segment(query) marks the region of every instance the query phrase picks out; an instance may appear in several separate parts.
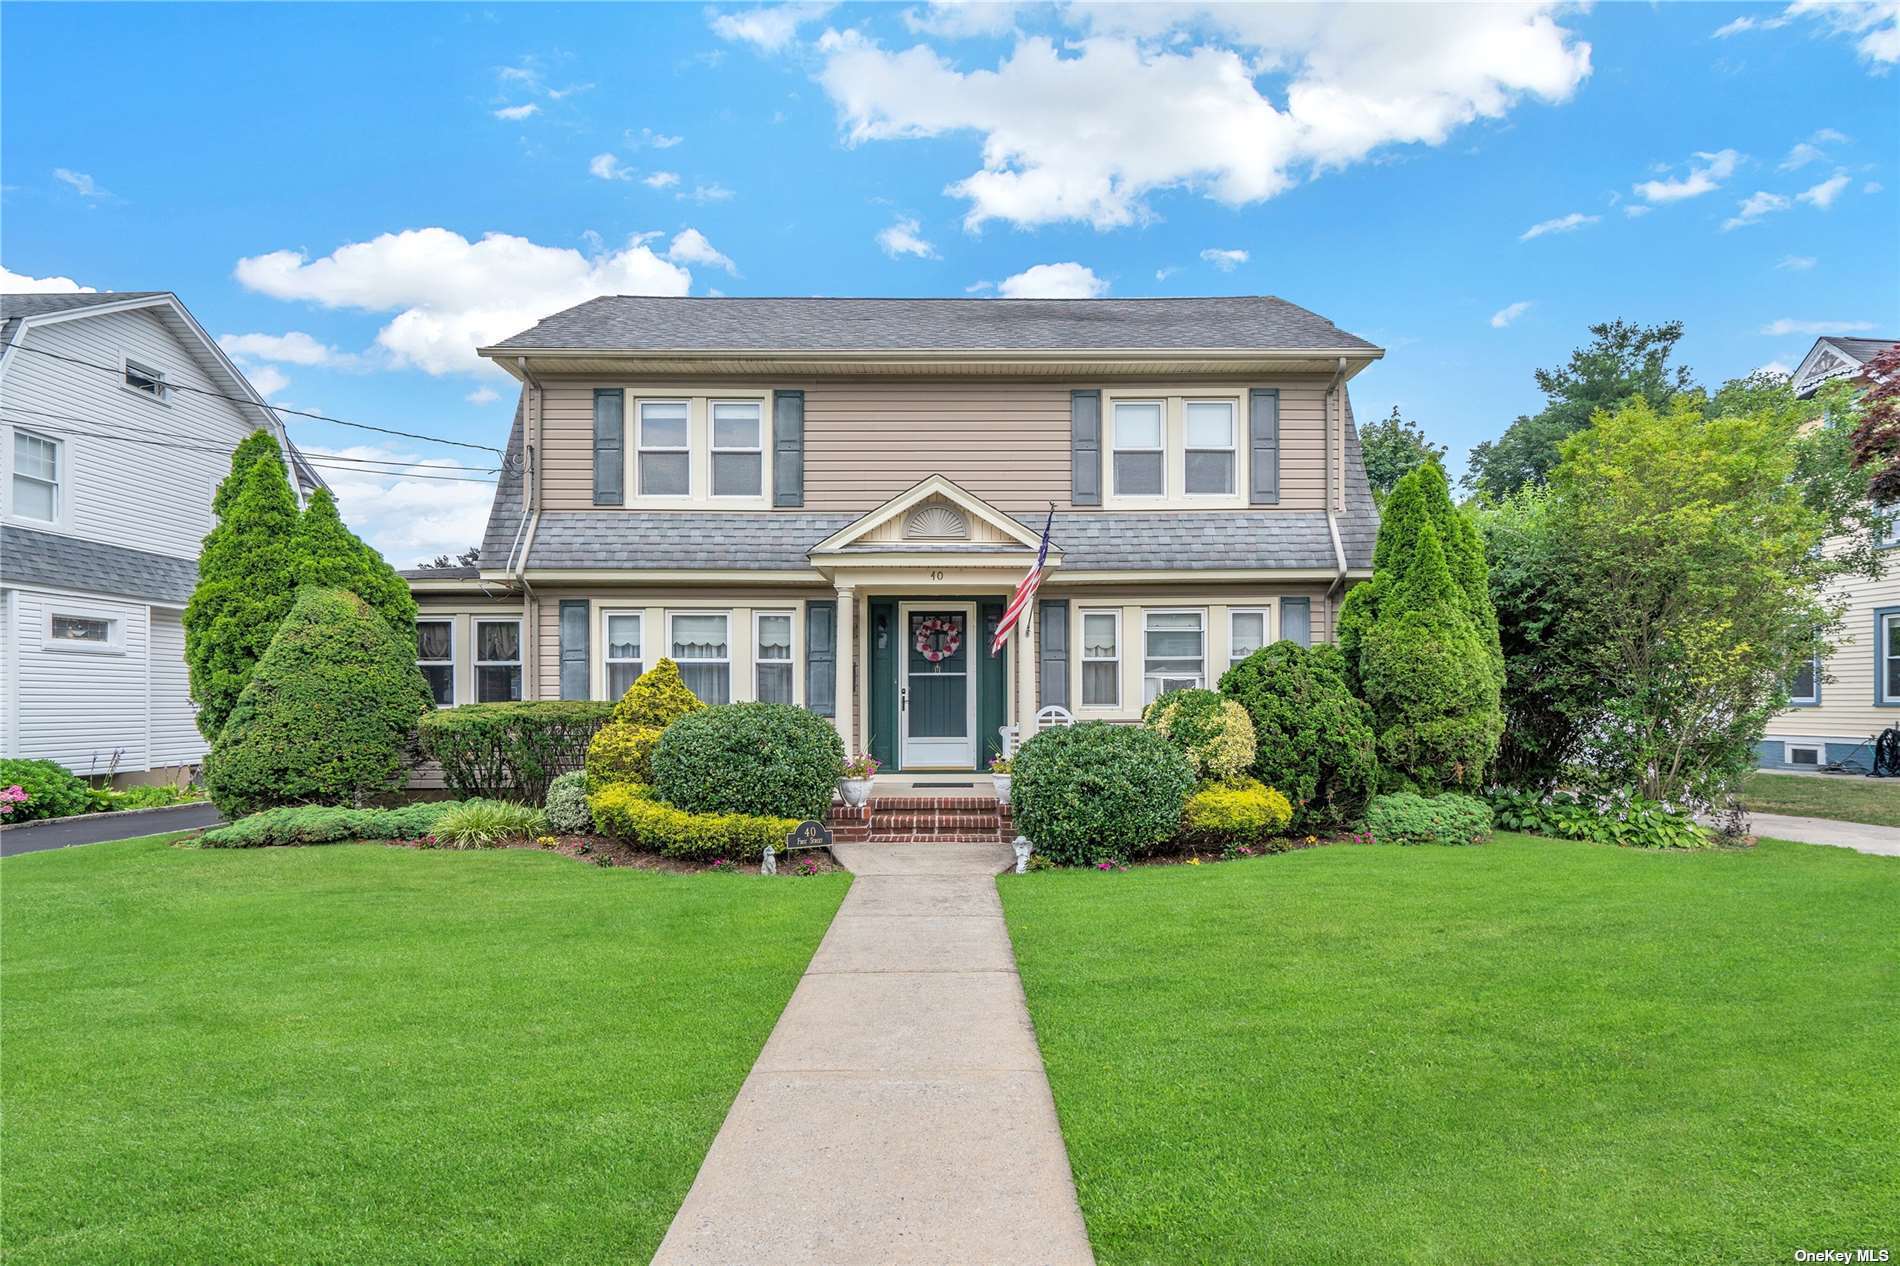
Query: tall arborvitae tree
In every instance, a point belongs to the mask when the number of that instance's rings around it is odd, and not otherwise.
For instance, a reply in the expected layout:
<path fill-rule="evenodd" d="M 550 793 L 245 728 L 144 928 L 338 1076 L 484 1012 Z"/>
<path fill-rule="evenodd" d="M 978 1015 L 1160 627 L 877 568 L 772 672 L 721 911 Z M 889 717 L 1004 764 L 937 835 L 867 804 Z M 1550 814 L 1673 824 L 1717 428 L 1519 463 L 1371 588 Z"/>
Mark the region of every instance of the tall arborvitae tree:
<path fill-rule="evenodd" d="M 334 498 L 328 489 L 320 488 L 312 494 L 297 525 L 294 541 L 298 584 L 347 590 L 357 595 L 389 624 L 400 639 L 413 640 L 418 607 L 409 587 L 383 557 L 350 531 L 340 518 Z"/>
<path fill-rule="evenodd" d="M 296 559 L 293 542 L 299 512 L 276 441 L 261 431 L 240 445 L 233 458 L 233 472 L 219 489 L 213 504 L 221 507 L 218 524 L 206 538 L 199 562 L 199 580 L 183 616 L 191 693 L 199 708 L 197 722 L 203 736 L 214 741 L 291 605 L 296 584 Z"/>

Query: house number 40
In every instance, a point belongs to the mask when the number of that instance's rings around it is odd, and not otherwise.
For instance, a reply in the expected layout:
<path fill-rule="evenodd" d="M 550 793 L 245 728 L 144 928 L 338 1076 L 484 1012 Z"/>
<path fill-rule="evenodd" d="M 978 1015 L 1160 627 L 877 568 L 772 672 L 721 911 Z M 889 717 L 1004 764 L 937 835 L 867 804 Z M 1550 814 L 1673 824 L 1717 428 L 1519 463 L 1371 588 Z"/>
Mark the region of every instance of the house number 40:
<path fill-rule="evenodd" d="M 944 579 L 945 573 L 941 570 L 934 570 L 930 572 L 930 579 L 934 581 L 940 581 Z"/>

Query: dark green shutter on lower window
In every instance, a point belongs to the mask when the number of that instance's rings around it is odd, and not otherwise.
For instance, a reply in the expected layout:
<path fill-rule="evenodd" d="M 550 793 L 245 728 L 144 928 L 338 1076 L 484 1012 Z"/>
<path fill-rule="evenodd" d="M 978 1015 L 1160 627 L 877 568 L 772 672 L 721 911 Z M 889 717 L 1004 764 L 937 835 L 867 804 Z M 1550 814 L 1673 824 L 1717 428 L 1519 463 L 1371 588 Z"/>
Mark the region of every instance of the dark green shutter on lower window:
<path fill-rule="evenodd" d="M 1253 389 L 1250 393 L 1249 427 L 1250 441 L 1250 464 L 1249 505 L 1271 505 L 1279 502 L 1279 393 L 1277 389 Z"/>
<path fill-rule="evenodd" d="M 594 473 L 593 502 L 597 505 L 624 505 L 625 437 L 625 392 L 618 389 L 597 389 L 594 393 L 594 421 L 593 444 Z"/>
<path fill-rule="evenodd" d="M 589 626 L 590 603 L 586 600 L 562 600 L 559 605 L 559 645 L 561 698 L 565 700 L 583 700 L 590 697 Z"/>
<path fill-rule="evenodd" d="M 837 605 L 835 601 L 809 602 L 806 607 L 806 708 L 820 716 L 833 717 L 836 710 L 836 633 Z"/>
<path fill-rule="evenodd" d="M 778 507 L 803 507 L 804 441 L 804 391 L 775 391 L 773 399 L 773 506 Z"/>
<path fill-rule="evenodd" d="M 1281 637 L 1302 646 L 1311 646 L 1311 598 L 1288 598 L 1281 599 Z"/>
<path fill-rule="evenodd" d="M 1058 706 L 1069 708 L 1068 602 L 1064 599 L 1041 602 L 1038 631 L 1038 644 L 1041 669 L 1039 707 Z"/>

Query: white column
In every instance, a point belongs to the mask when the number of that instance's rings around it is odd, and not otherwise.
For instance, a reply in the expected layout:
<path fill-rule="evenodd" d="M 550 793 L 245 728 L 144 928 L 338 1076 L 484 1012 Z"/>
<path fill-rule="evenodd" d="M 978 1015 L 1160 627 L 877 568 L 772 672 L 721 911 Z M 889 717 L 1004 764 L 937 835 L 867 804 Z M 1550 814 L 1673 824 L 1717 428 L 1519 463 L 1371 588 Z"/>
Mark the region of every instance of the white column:
<path fill-rule="evenodd" d="M 849 755 L 857 755 L 856 722 L 857 695 L 856 684 L 856 614 L 857 595 L 854 587 L 839 586 L 837 592 L 835 723 Z"/>
<path fill-rule="evenodd" d="M 1019 738 L 1025 742 L 1036 733 L 1035 715 L 1037 710 L 1036 675 L 1036 632 L 1033 627 L 1033 619 L 1040 614 L 1033 599 L 1012 631 L 1012 654 L 1016 662 L 1018 694 L 1017 721 Z"/>

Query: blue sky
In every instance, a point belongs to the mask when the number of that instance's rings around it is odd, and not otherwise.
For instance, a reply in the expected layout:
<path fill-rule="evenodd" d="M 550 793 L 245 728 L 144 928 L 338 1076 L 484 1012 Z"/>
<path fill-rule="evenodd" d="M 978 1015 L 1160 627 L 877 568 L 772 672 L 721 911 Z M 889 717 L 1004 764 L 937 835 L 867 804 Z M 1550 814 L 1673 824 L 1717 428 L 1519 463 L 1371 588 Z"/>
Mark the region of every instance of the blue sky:
<path fill-rule="evenodd" d="M 1798 360 L 1816 331 L 1900 333 L 1899 173 L 1900 4 L 1443 7 L 884 6 L 4 5 L 1 260 L 10 287 L 62 277 L 96 289 L 174 289 L 278 402 L 430 434 L 500 443 L 513 392 L 469 350 L 601 288 L 665 293 L 927 295 L 1272 293 L 1311 308 L 1389 350 L 1352 388 L 1362 420 L 1399 406 L 1462 463 L 1465 451 L 1540 403 L 1530 370 L 1561 361 L 1594 320 L 1685 321 L 1683 357 L 1706 382 Z M 344 512 L 398 563 L 477 538 L 487 486 L 343 477 Z M 461 462 L 454 452 L 295 421 L 306 448 Z"/>

